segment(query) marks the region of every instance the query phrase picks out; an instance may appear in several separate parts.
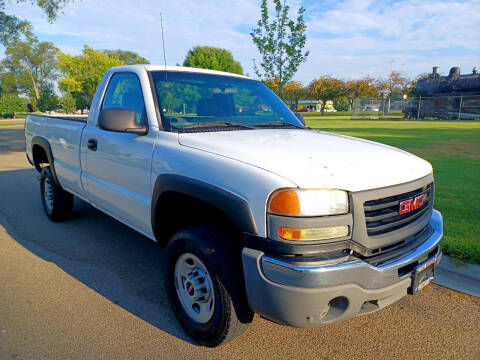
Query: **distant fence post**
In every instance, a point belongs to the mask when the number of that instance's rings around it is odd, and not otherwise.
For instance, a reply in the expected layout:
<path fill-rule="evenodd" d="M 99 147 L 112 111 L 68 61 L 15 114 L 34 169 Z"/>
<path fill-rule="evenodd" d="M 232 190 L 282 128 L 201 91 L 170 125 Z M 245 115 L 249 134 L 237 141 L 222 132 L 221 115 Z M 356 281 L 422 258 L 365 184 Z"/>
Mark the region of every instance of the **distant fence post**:
<path fill-rule="evenodd" d="M 461 110 L 463 102 L 463 96 L 461 96 L 460 99 L 459 108 L 457 121 L 460 120 L 461 116 Z"/>
<path fill-rule="evenodd" d="M 417 113 L 416 120 L 418 120 L 420 115 L 421 100 L 421 96 L 420 94 L 417 106 Z"/>

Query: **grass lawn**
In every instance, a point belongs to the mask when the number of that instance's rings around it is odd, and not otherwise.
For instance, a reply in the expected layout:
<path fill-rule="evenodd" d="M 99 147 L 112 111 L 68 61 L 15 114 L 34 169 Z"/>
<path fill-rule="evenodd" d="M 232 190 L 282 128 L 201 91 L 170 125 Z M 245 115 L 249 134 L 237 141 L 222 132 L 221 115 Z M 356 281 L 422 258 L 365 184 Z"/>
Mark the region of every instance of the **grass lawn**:
<path fill-rule="evenodd" d="M 0 126 L 10 126 L 23 125 L 23 123 L 19 122 L 13 123 L 15 122 L 0 122 Z"/>
<path fill-rule="evenodd" d="M 457 122 L 384 121 L 370 121 L 346 120 L 330 117 L 315 117 L 309 116 L 306 120 L 309 127 L 367 139 L 398 147 L 424 158 L 432 163 L 434 170 L 436 189 L 435 207 L 442 212 L 444 219 L 444 252 L 459 260 L 480 263 L 480 122 Z"/>

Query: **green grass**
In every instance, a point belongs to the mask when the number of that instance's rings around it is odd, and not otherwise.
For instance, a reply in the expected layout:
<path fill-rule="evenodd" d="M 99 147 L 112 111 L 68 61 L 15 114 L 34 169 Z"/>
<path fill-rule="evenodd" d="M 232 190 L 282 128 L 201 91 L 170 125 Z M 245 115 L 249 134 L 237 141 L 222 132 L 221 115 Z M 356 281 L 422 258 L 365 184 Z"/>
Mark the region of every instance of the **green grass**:
<path fill-rule="evenodd" d="M 408 121 L 369 121 L 326 119 L 319 116 L 307 118 L 307 125 L 313 128 L 368 139 L 401 148 L 428 160 L 433 164 L 436 184 L 436 192 L 435 207 L 442 212 L 444 219 L 444 252 L 461 261 L 474 262 L 480 263 L 480 122 L 444 122 L 434 121 L 430 122 Z"/>
<path fill-rule="evenodd" d="M 325 112 L 324 118 L 325 117 L 341 117 L 346 116 L 350 117 L 351 115 L 351 111 L 338 111 L 336 112 Z M 321 113 L 319 112 L 303 112 L 301 113 L 304 117 L 308 118 L 312 117 L 316 117 L 320 116 L 321 118 Z"/>
<path fill-rule="evenodd" d="M 23 123 L 19 122 L 15 123 L 7 122 L 0 122 L 0 126 L 10 126 L 23 125 Z"/>

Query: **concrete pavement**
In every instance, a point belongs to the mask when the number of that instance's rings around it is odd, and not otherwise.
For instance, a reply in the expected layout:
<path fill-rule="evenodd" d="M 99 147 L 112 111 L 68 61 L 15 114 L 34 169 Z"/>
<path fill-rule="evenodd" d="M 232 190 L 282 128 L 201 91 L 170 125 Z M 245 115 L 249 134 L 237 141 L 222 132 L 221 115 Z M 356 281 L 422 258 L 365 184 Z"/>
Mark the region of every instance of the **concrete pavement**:
<path fill-rule="evenodd" d="M 386 309 L 341 323 L 317 329 L 296 329 L 277 325 L 256 317 L 248 331 L 235 341 L 217 349 L 207 349 L 195 345 L 178 325 L 167 301 L 163 284 L 162 264 L 163 252 L 153 242 L 76 198 L 74 219 L 54 224 L 47 219 L 41 207 L 37 174 L 28 164 L 22 149 L 23 129 L 0 129 L 0 359 L 202 359 L 206 358 L 225 359 L 255 358 L 370 359 L 417 358 L 480 359 L 480 300 L 432 284 L 414 296 L 407 296 Z"/>

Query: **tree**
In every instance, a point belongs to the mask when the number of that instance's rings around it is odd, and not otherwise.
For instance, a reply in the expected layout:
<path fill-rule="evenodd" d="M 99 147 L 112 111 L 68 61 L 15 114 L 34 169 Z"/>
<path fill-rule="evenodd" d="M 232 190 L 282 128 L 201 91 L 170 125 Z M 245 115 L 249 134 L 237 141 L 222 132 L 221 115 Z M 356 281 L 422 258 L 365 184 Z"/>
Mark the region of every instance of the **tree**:
<path fill-rule="evenodd" d="M 291 104 L 292 110 L 296 111 L 298 107 L 299 100 L 305 99 L 306 95 L 308 94 L 308 90 L 305 88 L 301 82 L 295 82 L 293 81 L 288 83 L 284 86 L 283 93 L 283 100 Z"/>
<path fill-rule="evenodd" d="M 402 76 L 401 72 L 399 72 L 392 70 L 389 75 L 388 79 L 381 79 L 377 81 L 377 88 L 384 94 L 384 98 L 388 104 L 384 108 L 384 112 L 388 113 L 390 109 L 390 105 L 391 99 L 393 94 L 403 91 L 409 83 L 408 79 Z"/>
<path fill-rule="evenodd" d="M 235 61 L 231 52 L 225 49 L 206 46 L 197 46 L 190 50 L 189 50 L 183 63 L 183 66 L 208 69 L 222 71 L 239 74 L 243 74 L 243 70 L 241 64 L 237 61 Z"/>
<path fill-rule="evenodd" d="M 346 98 L 348 99 L 349 105 L 349 109 L 352 110 L 353 108 L 353 104 L 355 99 L 359 98 L 374 97 L 378 96 L 378 91 L 375 85 L 375 79 L 370 77 L 366 77 L 356 80 L 349 80 L 345 81 L 345 89 L 344 93 Z"/>
<path fill-rule="evenodd" d="M 5 50 L 5 58 L 2 62 L 3 67 L 7 70 L 6 79 L 10 81 L 10 87 L 16 86 L 16 92 L 22 93 L 30 97 L 35 101 L 38 101 L 40 97 L 40 88 L 46 86 L 46 84 L 56 79 L 57 75 L 56 69 L 57 67 L 57 49 L 52 43 L 46 42 L 39 42 L 37 38 L 29 35 L 25 41 L 16 41 L 9 44 Z"/>
<path fill-rule="evenodd" d="M 269 16 L 267 0 L 262 0 L 261 9 L 261 17 L 257 24 L 257 28 L 253 29 L 250 35 L 262 58 L 259 69 L 254 59 L 254 70 L 257 76 L 261 79 L 267 79 L 278 78 L 278 89 L 277 94 L 282 98 L 282 90 L 285 84 L 291 80 L 297 71 L 300 64 L 306 61 L 309 54 L 308 50 L 304 52 L 304 48 L 306 40 L 306 27 L 303 15 L 306 10 L 302 7 L 299 8 L 296 22 L 288 18 L 289 8 L 286 4 L 286 0 L 273 0 L 275 7 L 275 13 L 272 21 Z"/>
<path fill-rule="evenodd" d="M 62 77 L 58 82 L 60 89 L 71 94 L 75 99 L 76 105 L 81 109 L 89 107 L 94 95 L 97 86 L 101 80 L 106 70 L 115 66 L 124 65 L 123 61 L 91 48 L 85 45 L 82 55 L 74 56 L 59 51 L 58 67 Z"/>
<path fill-rule="evenodd" d="M 37 105 L 38 109 L 43 112 L 56 110 L 59 106 L 59 99 L 55 92 L 52 83 L 47 83 L 40 88 L 40 96 Z"/>
<path fill-rule="evenodd" d="M 31 24 L 28 22 L 17 18 L 16 16 L 4 13 L 6 0 L 0 0 L 0 43 L 6 47 L 8 45 L 13 41 L 19 41 L 22 35 L 26 36 L 31 35 Z M 56 19 L 58 13 L 65 5 L 72 0 L 13 0 L 18 3 L 27 2 L 34 3 L 42 9 L 43 9 L 49 21 L 52 22 Z"/>
<path fill-rule="evenodd" d="M 27 110 L 27 100 L 18 96 L 14 94 L 5 94 L 0 97 L 0 113 L 13 113 L 13 118 L 17 117 L 16 116 L 15 112 L 22 112 Z"/>
<path fill-rule="evenodd" d="M 342 95 L 344 91 L 345 85 L 343 81 L 329 76 L 322 76 L 317 79 L 313 80 L 309 85 L 309 90 L 310 94 L 314 99 L 318 100 L 322 100 L 322 108 L 321 106 L 322 115 L 324 115 L 324 111 L 327 100 L 333 100 L 338 97 Z"/>
<path fill-rule="evenodd" d="M 262 80 L 262 83 L 267 86 L 267 87 L 278 95 L 279 85 L 279 79 L 277 78 L 268 78 Z"/>
<path fill-rule="evenodd" d="M 70 93 L 66 93 L 63 97 L 60 98 L 60 102 L 59 100 L 61 106 L 66 113 L 73 113 L 76 109 L 76 103 L 75 99 Z"/>
<path fill-rule="evenodd" d="M 119 49 L 115 50 L 103 50 L 102 52 L 106 54 L 111 57 L 115 58 L 124 62 L 125 65 L 144 64 L 151 64 L 148 60 L 134 52 Z"/>

